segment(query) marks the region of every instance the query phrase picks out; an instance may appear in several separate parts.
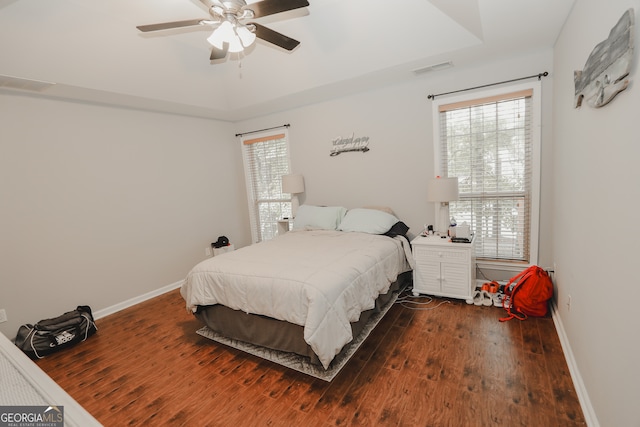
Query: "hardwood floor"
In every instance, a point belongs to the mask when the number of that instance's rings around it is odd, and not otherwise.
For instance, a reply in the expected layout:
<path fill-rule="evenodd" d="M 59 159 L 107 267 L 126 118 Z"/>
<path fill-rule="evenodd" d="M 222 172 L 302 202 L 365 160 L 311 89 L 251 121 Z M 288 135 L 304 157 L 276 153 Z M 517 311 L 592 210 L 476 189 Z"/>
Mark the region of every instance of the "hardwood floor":
<path fill-rule="evenodd" d="M 185 308 L 180 293 L 176 290 L 97 321 L 98 333 L 85 342 L 36 363 L 105 426 L 160 426 L 164 425 L 211 426 L 448 426 L 586 426 L 551 317 L 498 323 L 504 311 L 494 307 L 478 307 L 459 302 L 445 303 L 432 310 L 412 310 L 397 304 L 393 307 L 334 381 L 327 383 L 207 340 L 194 332 L 202 325 Z M 442 300 L 435 299 L 432 307 Z"/>

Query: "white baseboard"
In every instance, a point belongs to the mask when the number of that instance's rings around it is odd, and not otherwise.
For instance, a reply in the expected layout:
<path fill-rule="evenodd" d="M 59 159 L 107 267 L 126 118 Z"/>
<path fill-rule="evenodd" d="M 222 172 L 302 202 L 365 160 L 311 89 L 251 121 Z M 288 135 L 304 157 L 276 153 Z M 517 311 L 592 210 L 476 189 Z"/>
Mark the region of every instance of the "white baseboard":
<path fill-rule="evenodd" d="M 588 427 L 600 427 L 598 420 L 593 407 L 591 403 L 586 389 L 580 373 L 560 317 L 556 303 L 551 303 L 552 316 L 567 363 L 570 373 L 586 422 Z"/>
<path fill-rule="evenodd" d="M 183 280 L 171 284 L 139 296 L 97 311 L 93 313 L 94 319 L 99 319 L 135 305 L 147 300 L 171 291 L 182 286 Z"/>

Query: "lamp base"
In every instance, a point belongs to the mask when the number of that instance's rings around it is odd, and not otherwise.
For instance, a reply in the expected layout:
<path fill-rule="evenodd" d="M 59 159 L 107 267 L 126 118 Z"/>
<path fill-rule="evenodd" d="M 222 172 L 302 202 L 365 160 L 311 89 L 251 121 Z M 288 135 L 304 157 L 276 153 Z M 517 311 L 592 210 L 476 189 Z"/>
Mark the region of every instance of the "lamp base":
<path fill-rule="evenodd" d="M 299 207 L 299 203 L 298 196 L 294 194 L 293 193 L 291 199 L 292 217 L 295 218 L 297 211 Z"/>
<path fill-rule="evenodd" d="M 448 231 L 450 223 L 449 216 L 449 202 L 441 202 L 440 205 L 436 204 L 436 230 L 437 234 L 441 235 L 448 235 Z"/>

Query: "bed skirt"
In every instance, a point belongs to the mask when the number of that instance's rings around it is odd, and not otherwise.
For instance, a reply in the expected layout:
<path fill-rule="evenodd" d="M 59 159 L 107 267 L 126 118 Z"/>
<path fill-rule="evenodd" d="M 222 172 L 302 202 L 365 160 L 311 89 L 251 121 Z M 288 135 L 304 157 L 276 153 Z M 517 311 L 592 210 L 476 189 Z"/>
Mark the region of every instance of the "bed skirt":
<path fill-rule="evenodd" d="M 304 341 L 304 327 L 262 315 L 249 314 L 220 305 L 211 305 L 209 306 L 199 306 L 195 314 L 204 324 L 214 331 L 229 338 L 257 345 L 275 350 L 290 352 L 309 358 L 311 363 L 321 365 L 320 361 L 309 345 Z M 412 282 L 411 271 L 398 275 L 398 280 L 392 284 L 388 292 L 380 295 L 376 301 L 375 307 L 362 313 L 359 320 L 351 324 L 353 337 L 358 336 L 372 314 L 379 312 L 381 307 L 392 298 L 393 294 L 399 292 Z"/>

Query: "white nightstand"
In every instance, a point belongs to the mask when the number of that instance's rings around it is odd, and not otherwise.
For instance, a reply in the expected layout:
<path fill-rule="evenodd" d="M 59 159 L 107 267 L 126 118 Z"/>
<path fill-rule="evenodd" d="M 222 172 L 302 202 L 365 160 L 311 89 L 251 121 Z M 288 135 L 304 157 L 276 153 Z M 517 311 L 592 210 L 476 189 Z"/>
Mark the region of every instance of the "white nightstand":
<path fill-rule="evenodd" d="M 290 219 L 285 219 L 281 220 L 278 220 L 278 235 L 282 235 L 290 230 Z"/>
<path fill-rule="evenodd" d="M 419 236 L 411 241 L 415 267 L 413 273 L 413 295 L 425 294 L 464 299 L 471 298 L 475 285 L 475 263 L 474 240 L 470 243 L 453 243 L 438 236 L 431 236 L 427 237 Z"/>
<path fill-rule="evenodd" d="M 223 254 L 227 252 L 233 251 L 235 249 L 233 244 L 232 244 L 218 248 L 214 248 L 213 251 L 213 256 L 218 256 Z"/>

